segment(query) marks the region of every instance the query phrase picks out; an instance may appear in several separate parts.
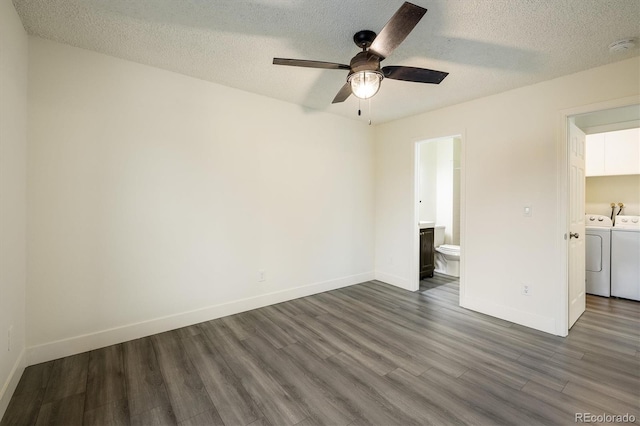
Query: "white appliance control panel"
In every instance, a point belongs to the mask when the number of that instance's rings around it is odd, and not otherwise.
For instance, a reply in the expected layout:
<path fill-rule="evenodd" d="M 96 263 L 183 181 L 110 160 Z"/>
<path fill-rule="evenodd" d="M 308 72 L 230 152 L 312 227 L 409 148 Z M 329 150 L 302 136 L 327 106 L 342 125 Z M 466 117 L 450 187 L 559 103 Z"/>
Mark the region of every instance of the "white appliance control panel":
<path fill-rule="evenodd" d="M 626 216 L 620 215 L 616 216 L 615 223 L 615 228 L 634 229 L 640 229 L 640 216 Z"/>
<path fill-rule="evenodd" d="M 589 214 L 585 214 L 585 225 L 595 227 L 612 227 L 612 221 L 609 217 L 601 215 Z"/>

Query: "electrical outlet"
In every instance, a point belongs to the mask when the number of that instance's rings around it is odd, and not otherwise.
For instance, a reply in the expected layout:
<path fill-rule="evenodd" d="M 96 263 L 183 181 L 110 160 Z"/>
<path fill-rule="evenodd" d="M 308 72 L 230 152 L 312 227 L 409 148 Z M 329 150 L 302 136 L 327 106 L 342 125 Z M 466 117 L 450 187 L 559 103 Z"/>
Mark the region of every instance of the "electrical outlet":
<path fill-rule="evenodd" d="M 522 294 L 527 296 L 531 295 L 531 290 L 532 290 L 530 286 L 525 284 L 522 288 Z"/>
<path fill-rule="evenodd" d="M 8 328 L 7 339 L 7 351 L 11 353 L 12 345 L 13 329 L 13 325 L 12 325 Z"/>
<path fill-rule="evenodd" d="M 262 269 L 258 271 L 258 282 L 265 282 L 266 280 L 266 271 Z"/>

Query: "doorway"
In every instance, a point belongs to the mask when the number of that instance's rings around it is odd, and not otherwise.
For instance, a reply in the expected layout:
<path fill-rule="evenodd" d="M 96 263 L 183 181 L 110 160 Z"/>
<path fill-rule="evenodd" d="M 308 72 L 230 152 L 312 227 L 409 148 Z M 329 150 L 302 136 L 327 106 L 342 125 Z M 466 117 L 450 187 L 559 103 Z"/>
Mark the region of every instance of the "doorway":
<path fill-rule="evenodd" d="M 462 135 L 455 135 L 422 140 L 415 143 L 413 215 L 412 231 L 413 239 L 411 286 L 414 292 L 419 289 L 421 276 L 425 278 L 424 261 L 425 242 L 423 233 L 430 235 L 429 248 L 433 263 L 426 276 L 436 273 L 445 278 L 449 276 L 460 281 L 460 298 L 464 290 L 464 258 L 461 254 L 464 240 L 464 145 Z M 443 255 L 446 250 L 452 250 L 454 254 Z"/>
<path fill-rule="evenodd" d="M 584 221 L 585 207 L 585 134 L 591 133 L 640 127 L 640 103 L 638 97 L 630 97 L 568 110 L 561 112 L 561 135 L 559 139 L 558 154 L 559 178 L 558 187 L 559 223 L 559 234 L 562 238 L 563 277 L 559 300 L 558 329 L 561 335 L 567 335 L 571 327 L 584 311 L 585 285 L 585 225 Z"/>

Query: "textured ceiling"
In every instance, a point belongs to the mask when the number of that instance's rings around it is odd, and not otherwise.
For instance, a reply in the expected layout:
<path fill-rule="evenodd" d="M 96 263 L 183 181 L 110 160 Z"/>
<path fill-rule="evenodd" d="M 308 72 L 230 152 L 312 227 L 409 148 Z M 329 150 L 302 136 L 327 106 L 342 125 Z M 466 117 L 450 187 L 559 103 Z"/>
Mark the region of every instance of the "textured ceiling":
<path fill-rule="evenodd" d="M 352 35 L 360 29 L 380 30 L 401 4 L 401 0 L 39 0 L 13 0 L 26 29 L 30 34 L 298 104 L 312 111 L 321 110 L 357 119 L 358 100 L 352 96 L 342 104 L 331 105 L 331 101 L 346 79 L 346 71 L 299 68 L 272 65 L 273 56 L 346 63 L 359 51 L 352 41 Z M 640 0 L 413 0 L 429 11 L 404 42 L 383 64 L 414 66 L 446 71 L 451 74 L 439 85 L 432 85 L 384 80 L 380 91 L 372 100 L 372 119 L 378 123 L 412 115 L 639 55 L 639 48 L 620 54 L 610 55 L 607 45 L 621 38 L 640 37 Z"/>

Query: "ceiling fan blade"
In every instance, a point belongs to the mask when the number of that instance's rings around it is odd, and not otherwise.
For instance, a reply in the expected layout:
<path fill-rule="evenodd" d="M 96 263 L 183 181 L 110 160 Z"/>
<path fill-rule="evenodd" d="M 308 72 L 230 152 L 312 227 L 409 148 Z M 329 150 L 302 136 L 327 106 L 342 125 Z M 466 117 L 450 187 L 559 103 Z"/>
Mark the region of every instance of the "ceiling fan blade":
<path fill-rule="evenodd" d="M 385 66 L 381 70 L 385 78 L 406 81 L 424 83 L 439 84 L 449 73 L 445 72 L 421 68 L 401 66 Z"/>
<path fill-rule="evenodd" d="M 350 96 L 352 92 L 350 82 L 346 82 L 339 91 L 335 97 L 332 102 L 332 104 L 343 102 Z"/>
<path fill-rule="evenodd" d="M 273 64 L 278 65 L 282 65 L 302 67 L 316 68 L 325 69 L 333 69 L 350 70 L 350 66 L 348 65 L 329 62 L 306 60 L 294 59 L 277 58 L 273 58 Z"/>
<path fill-rule="evenodd" d="M 374 40 L 369 49 L 373 53 L 383 59 L 389 56 L 404 40 L 428 10 L 408 2 L 405 2 L 395 13 L 383 28 Z"/>

